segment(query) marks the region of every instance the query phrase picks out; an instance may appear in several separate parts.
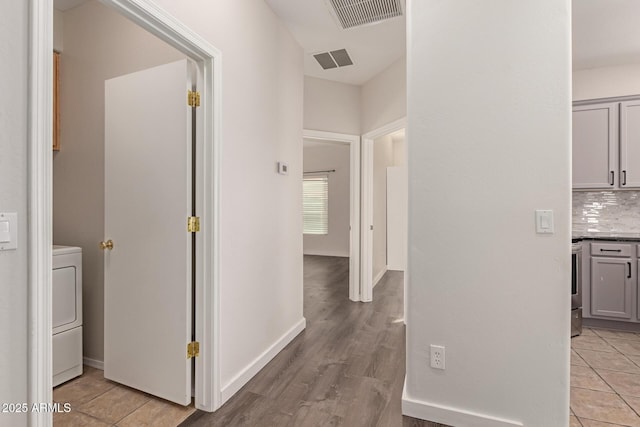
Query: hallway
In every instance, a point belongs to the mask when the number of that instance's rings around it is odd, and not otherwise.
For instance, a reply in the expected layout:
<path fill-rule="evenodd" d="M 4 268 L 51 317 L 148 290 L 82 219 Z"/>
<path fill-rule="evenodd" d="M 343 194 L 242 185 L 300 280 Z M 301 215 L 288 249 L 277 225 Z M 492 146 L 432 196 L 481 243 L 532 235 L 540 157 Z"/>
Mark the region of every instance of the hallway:
<path fill-rule="evenodd" d="M 403 273 L 389 271 L 374 289 L 374 303 L 352 303 L 348 298 L 348 258 L 313 256 L 304 256 L 304 312 L 308 327 L 257 375 L 216 413 L 210 414 L 198 411 L 185 421 L 181 426 L 326 426 L 436 426 L 436 424 L 406 418 L 401 417 L 401 398 L 405 372 L 405 335 L 403 321 Z"/>

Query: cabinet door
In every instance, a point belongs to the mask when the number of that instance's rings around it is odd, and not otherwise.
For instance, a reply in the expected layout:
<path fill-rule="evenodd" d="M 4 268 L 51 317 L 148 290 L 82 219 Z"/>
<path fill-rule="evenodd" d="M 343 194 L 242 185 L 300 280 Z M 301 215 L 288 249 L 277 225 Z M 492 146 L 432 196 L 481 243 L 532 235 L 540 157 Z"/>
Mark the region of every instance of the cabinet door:
<path fill-rule="evenodd" d="M 636 281 L 633 285 L 635 290 L 636 290 L 636 314 L 637 320 L 640 320 L 640 289 L 640 282 L 636 276 Z M 637 262 L 637 268 L 636 272 L 640 272 L 640 259 L 639 259 L 635 262 Z M 640 245 L 638 245 L 638 253 L 640 256 Z"/>
<path fill-rule="evenodd" d="M 640 188 L 640 100 L 621 102 L 620 107 L 620 186 L 624 188 Z"/>
<path fill-rule="evenodd" d="M 631 319 L 631 300 L 632 282 L 631 259 L 627 258 L 616 258 L 592 257 L 591 262 L 591 287 L 590 291 L 591 301 L 591 316 L 596 317 L 601 317 Z"/>
<path fill-rule="evenodd" d="M 619 181 L 617 169 L 618 157 L 618 146 L 617 142 L 618 130 L 618 103 L 613 103 L 574 107 L 572 118 L 573 125 L 572 176 L 573 188 L 614 188 Z"/>

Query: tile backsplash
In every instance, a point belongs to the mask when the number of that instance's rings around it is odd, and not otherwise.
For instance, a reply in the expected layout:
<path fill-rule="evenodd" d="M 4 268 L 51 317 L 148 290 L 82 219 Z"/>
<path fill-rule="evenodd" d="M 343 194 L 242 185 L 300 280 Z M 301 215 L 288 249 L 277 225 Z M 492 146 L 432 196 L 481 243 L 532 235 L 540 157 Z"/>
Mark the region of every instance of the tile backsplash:
<path fill-rule="evenodd" d="M 635 233 L 640 232 L 640 191 L 574 191 L 572 200 L 573 228 L 574 233 L 594 232 Z"/>

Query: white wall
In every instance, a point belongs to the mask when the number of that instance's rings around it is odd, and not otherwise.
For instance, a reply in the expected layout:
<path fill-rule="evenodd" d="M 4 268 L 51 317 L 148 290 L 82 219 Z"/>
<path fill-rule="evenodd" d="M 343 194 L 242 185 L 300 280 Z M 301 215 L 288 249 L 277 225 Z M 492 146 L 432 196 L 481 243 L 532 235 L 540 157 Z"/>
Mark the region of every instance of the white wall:
<path fill-rule="evenodd" d="M 573 101 L 581 100 L 620 96 L 635 95 L 640 95 L 640 64 L 631 64 L 627 65 L 615 66 L 581 70 L 577 70 L 573 72 Z"/>
<path fill-rule="evenodd" d="M 359 86 L 304 76 L 304 129 L 359 135 L 361 132 L 361 87 Z"/>
<path fill-rule="evenodd" d="M 350 249 L 349 241 L 350 237 L 349 227 L 350 223 L 350 146 L 347 144 L 313 141 L 311 146 L 305 141 L 303 162 L 305 171 L 331 170 L 336 169 L 334 173 L 328 173 L 328 235 L 318 235 L 304 234 L 303 247 L 305 255 L 318 255 L 348 257 Z"/>
<path fill-rule="evenodd" d="M 360 135 L 383 126 L 406 116 L 406 58 L 402 57 L 361 86 L 347 84 L 306 76 L 304 78 L 304 128 L 309 129 Z"/>
<path fill-rule="evenodd" d="M 409 2 L 408 64 L 409 236 L 409 270 L 407 340 L 407 368 L 403 413 L 448 424 L 483 426 L 567 426 L 569 413 L 569 335 L 570 227 L 571 37 L 569 0 L 521 0 L 516 5 L 510 0 L 496 0 L 490 3 L 467 0 L 414 0 Z M 535 235 L 534 209 L 553 209 L 555 218 L 555 235 Z M 429 344 L 446 346 L 446 371 L 429 368 Z"/>
<path fill-rule="evenodd" d="M 196 0 L 185 2 L 170 0 L 155 0 L 160 5 L 206 39 L 223 53 L 222 124 L 221 229 L 221 361 L 222 385 L 228 389 L 243 381 L 235 376 L 245 372 L 259 356 L 286 333 L 301 324 L 303 318 L 302 279 L 302 200 L 300 184 L 302 175 L 303 83 L 303 51 L 265 2 L 252 0 Z M 276 161 L 289 162 L 289 176 L 276 174 Z"/>
<path fill-rule="evenodd" d="M 104 321 L 104 257 L 97 244 L 104 239 L 104 80 L 182 58 L 182 54 L 99 2 L 92 1 L 69 10 L 63 14 L 64 19 L 63 34 L 64 51 L 61 58 L 61 151 L 54 153 L 53 170 L 53 240 L 55 244 L 83 247 L 83 335 L 84 356 L 97 361 L 103 361 Z"/>
<path fill-rule="evenodd" d="M 0 251 L 0 403 L 18 403 L 27 402 L 27 226 L 27 115 L 27 87 L 28 65 L 27 61 L 28 41 L 28 1 L 2 1 L 0 7 L 0 99 L 0 212 L 18 212 L 18 250 Z M 26 415 L 0 413 L 0 426 L 26 426 Z"/>
<path fill-rule="evenodd" d="M 406 116 L 407 91 L 406 90 L 406 58 L 402 57 L 367 82 L 362 86 L 361 99 L 361 129 L 363 134 L 369 132 Z"/>
<path fill-rule="evenodd" d="M 393 139 L 389 134 L 374 140 L 373 146 L 373 185 L 372 189 L 373 205 L 373 250 L 372 275 L 374 287 L 387 268 L 387 167 L 393 166 Z"/>
<path fill-rule="evenodd" d="M 405 135 L 405 131 L 403 130 L 400 135 L 396 136 L 392 136 L 393 148 L 393 162 L 394 166 L 399 167 L 406 166 L 406 150 Z"/>
<path fill-rule="evenodd" d="M 407 246 L 408 189 L 407 174 L 407 169 L 404 167 L 387 167 L 387 270 L 406 271 Z"/>

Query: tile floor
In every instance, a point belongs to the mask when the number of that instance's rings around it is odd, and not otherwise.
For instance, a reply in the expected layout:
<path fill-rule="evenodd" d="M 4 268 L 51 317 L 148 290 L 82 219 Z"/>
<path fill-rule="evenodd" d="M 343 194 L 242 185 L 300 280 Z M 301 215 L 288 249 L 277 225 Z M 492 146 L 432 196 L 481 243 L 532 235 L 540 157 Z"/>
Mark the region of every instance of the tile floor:
<path fill-rule="evenodd" d="M 597 427 L 627 426 L 640 427 L 640 365 L 640 334 L 636 333 L 584 328 L 583 334 L 571 339 L 571 388 L 570 405 L 571 411 L 570 426 Z"/>
<path fill-rule="evenodd" d="M 73 380 L 54 388 L 53 395 L 54 403 L 71 403 L 71 413 L 54 413 L 54 427 L 73 427 L 77 426 L 98 427 L 114 426 L 123 427 L 142 427 L 146 426 L 161 427 L 174 427 L 178 425 L 196 410 L 193 406 L 185 407 L 160 399 L 105 379 L 101 370 L 85 366 L 83 375 Z"/>

